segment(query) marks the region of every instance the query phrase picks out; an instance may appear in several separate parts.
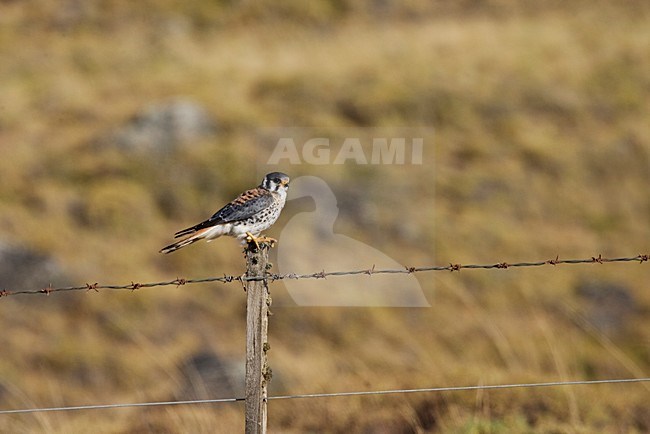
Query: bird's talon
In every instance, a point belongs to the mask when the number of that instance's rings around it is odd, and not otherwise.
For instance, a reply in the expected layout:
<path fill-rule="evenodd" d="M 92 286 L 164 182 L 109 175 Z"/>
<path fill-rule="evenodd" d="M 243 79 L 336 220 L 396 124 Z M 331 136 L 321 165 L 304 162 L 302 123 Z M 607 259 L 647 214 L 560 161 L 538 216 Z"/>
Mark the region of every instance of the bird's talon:
<path fill-rule="evenodd" d="M 277 240 L 273 238 L 265 236 L 261 236 L 257 238 L 258 242 L 264 243 L 268 243 L 272 248 L 277 242 Z"/>
<path fill-rule="evenodd" d="M 259 250 L 260 246 L 259 245 L 259 239 L 249 232 L 246 232 L 247 237 L 246 238 L 247 244 L 254 243 L 257 249 Z"/>
<path fill-rule="evenodd" d="M 269 244 L 270 247 L 274 247 L 277 242 L 277 240 L 266 236 L 262 236 L 256 237 L 252 234 L 250 232 L 246 232 L 247 237 L 246 238 L 247 243 L 254 243 L 258 250 L 260 249 L 260 243 L 264 243 Z"/>

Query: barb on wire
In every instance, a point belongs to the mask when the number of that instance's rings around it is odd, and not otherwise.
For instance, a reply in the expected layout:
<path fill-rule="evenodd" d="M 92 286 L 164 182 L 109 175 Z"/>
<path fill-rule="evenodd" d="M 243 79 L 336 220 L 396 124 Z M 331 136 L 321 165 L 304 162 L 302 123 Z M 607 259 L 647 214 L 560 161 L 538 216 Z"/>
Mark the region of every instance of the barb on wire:
<path fill-rule="evenodd" d="M 364 275 L 371 276 L 383 274 L 409 274 L 436 271 L 444 271 L 459 272 L 464 269 L 499 269 L 504 270 L 512 268 L 537 267 L 548 265 L 554 266 L 564 264 L 592 264 L 646 262 L 650 261 L 650 254 L 640 254 L 636 256 L 628 257 L 606 258 L 600 255 L 583 259 L 561 259 L 557 256 L 552 259 L 542 261 L 509 263 L 505 261 L 488 264 L 470 264 L 450 263 L 446 266 L 431 266 L 419 267 L 407 266 L 402 269 L 377 269 L 374 265 L 368 269 L 326 272 L 325 270 L 309 274 L 298 274 L 294 273 L 278 274 L 269 273 L 264 276 L 226 275 L 219 277 L 211 277 L 196 279 L 177 278 L 170 281 L 139 283 L 133 281 L 129 284 L 121 285 L 101 285 L 97 283 L 86 283 L 81 286 L 73 286 L 53 288 L 51 284 L 47 288 L 32 290 L 21 290 L 13 291 L 5 289 L 0 289 L 0 298 L 13 295 L 40 294 L 49 294 L 58 292 L 77 291 L 122 290 L 134 291 L 143 288 L 170 286 L 183 286 L 187 284 L 218 282 L 225 283 L 264 280 L 268 280 L 272 282 L 289 279 L 295 280 L 302 279 L 325 279 L 331 276 L 345 276 Z"/>
<path fill-rule="evenodd" d="M 583 380 L 508 384 L 442 387 L 407 389 L 401 389 L 347 392 L 302 394 L 290 395 L 270 396 L 266 400 L 280 400 L 360 396 L 419 393 L 433 393 L 467 391 L 505 389 L 530 388 L 567 386 L 612 384 L 639 383 L 650 382 L 650 378 L 625 378 L 623 379 Z M 170 401 L 92 405 L 86 405 L 62 407 L 30 408 L 22 409 L 0 410 L 0 415 L 11 414 L 63 411 L 91 410 L 142 407 L 225 403 L 244 402 L 245 398 L 226 398 L 222 399 L 210 399 L 179 401 Z"/>
<path fill-rule="evenodd" d="M 212 277 L 197 279 L 185 279 L 179 278 L 169 281 L 142 283 L 133 282 L 123 285 L 102 285 L 96 282 L 92 284 L 86 283 L 82 286 L 73 286 L 52 288 L 51 285 L 46 288 L 35 290 L 24 290 L 12 291 L 4 289 L 0 290 L 0 297 L 27 294 L 48 294 L 58 292 L 79 291 L 83 290 L 87 292 L 91 290 L 98 292 L 101 290 L 127 290 L 134 291 L 138 289 L 167 286 L 181 286 L 187 284 L 218 282 L 228 283 L 239 278 L 232 276 L 225 276 L 223 277 Z"/>

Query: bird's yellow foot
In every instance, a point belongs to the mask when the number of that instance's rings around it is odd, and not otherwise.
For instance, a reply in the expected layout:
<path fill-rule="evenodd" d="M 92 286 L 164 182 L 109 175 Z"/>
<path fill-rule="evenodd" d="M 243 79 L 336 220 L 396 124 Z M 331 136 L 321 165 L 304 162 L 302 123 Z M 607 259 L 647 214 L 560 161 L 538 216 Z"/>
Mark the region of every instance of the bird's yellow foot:
<path fill-rule="evenodd" d="M 250 232 L 246 232 L 247 238 L 246 236 L 246 241 L 249 243 L 254 243 L 258 249 L 260 248 L 260 244 L 258 243 L 267 243 L 272 247 L 274 246 L 277 241 L 277 240 L 269 237 L 263 236 L 256 237 L 252 234 Z"/>
<path fill-rule="evenodd" d="M 257 238 L 258 242 L 270 244 L 272 248 L 277 242 L 277 239 L 276 239 L 262 235 L 263 236 L 261 236 Z"/>
<path fill-rule="evenodd" d="M 258 249 L 259 249 L 259 243 L 258 238 L 249 232 L 246 232 L 247 237 L 246 238 L 246 242 L 250 244 L 251 242 L 255 244 Z"/>

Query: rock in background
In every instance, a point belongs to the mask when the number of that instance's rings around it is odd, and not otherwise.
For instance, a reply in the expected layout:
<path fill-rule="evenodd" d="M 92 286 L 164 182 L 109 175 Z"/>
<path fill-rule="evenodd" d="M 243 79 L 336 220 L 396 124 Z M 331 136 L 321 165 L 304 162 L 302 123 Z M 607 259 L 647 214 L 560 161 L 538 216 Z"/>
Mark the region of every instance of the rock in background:
<path fill-rule="evenodd" d="M 108 137 L 98 141 L 101 146 L 115 146 L 123 150 L 130 151 L 168 153 L 184 146 L 191 146 L 192 143 L 216 134 L 218 127 L 216 122 L 204 107 L 192 100 L 179 98 L 171 101 L 149 104 L 124 125 L 109 133 Z"/>

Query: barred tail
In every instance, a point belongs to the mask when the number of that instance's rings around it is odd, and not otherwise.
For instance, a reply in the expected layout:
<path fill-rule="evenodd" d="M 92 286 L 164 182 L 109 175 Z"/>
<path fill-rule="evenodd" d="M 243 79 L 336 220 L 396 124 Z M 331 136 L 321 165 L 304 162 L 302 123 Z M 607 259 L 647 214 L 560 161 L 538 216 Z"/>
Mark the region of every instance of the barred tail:
<path fill-rule="evenodd" d="M 158 252 L 162 253 L 167 254 L 189 245 L 206 237 L 207 228 L 197 232 L 193 235 L 189 237 L 167 246 L 163 248 Z"/>
<path fill-rule="evenodd" d="M 199 229 L 200 229 L 199 225 L 198 225 L 179 231 L 174 234 L 174 238 L 177 238 L 185 236 L 194 233 Z"/>
<path fill-rule="evenodd" d="M 189 245 L 197 241 L 201 238 L 189 238 L 169 245 L 165 247 L 158 252 L 162 253 L 167 254 L 175 251 L 181 248 Z"/>

